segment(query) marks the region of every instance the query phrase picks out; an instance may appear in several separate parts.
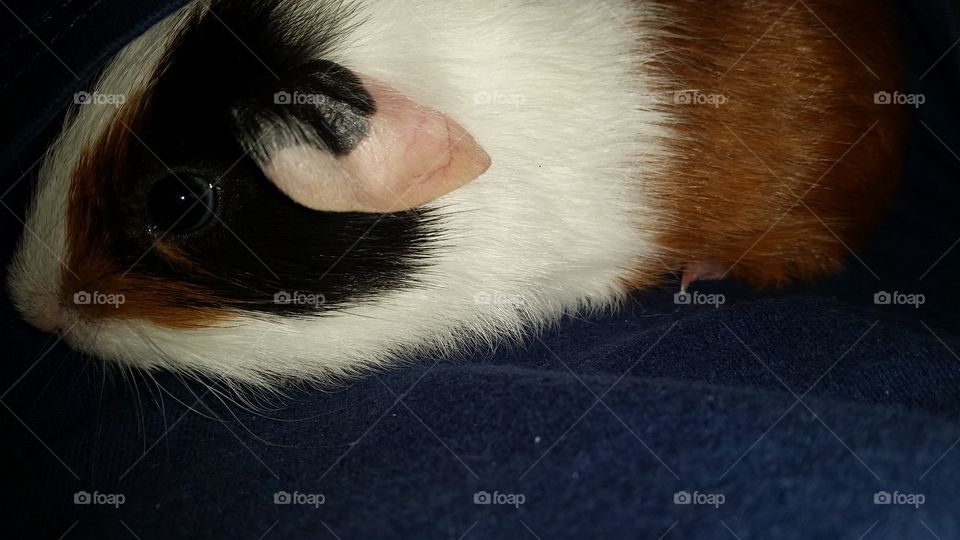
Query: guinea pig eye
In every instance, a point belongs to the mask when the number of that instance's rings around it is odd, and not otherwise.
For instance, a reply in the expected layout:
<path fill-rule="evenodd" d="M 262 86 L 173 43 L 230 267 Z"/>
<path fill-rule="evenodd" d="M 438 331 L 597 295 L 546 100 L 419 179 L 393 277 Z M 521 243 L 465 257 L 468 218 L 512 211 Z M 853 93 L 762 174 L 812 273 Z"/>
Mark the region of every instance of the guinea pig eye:
<path fill-rule="evenodd" d="M 153 184 L 147 197 L 147 211 L 151 224 L 163 233 L 182 234 L 193 232 L 207 224 L 214 217 L 216 201 L 212 183 L 205 179 L 194 175 L 186 174 L 171 175 L 159 179 Z"/>

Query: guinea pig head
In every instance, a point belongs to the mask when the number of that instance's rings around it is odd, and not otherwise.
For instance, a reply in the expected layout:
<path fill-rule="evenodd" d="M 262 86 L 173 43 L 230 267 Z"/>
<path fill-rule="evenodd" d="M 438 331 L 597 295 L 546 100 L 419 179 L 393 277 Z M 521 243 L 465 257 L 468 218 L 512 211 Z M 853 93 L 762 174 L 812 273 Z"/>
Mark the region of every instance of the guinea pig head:
<path fill-rule="evenodd" d="M 124 51 L 107 70 L 95 93 L 124 95 L 121 107 L 106 106 L 94 99 L 82 107 L 44 167 L 25 239 L 11 273 L 12 296 L 27 319 L 43 330 L 60 332 L 77 347 L 99 353 L 97 324 L 142 321 L 168 329 L 193 329 L 228 325 L 238 316 L 320 317 L 341 306 L 362 303 L 397 288 L 416 286 L 411 276 L 428 259 L 438 236 L 434 215 L 424 205 L 480 176 L 490 166 L 490 158 L 458 122 L 381 82 L 328 59 L 346 25 L 342 14 L 311 2 L 285 2 L 297 16 L 267 2 L 218 2 L 190 9 L 147 33 Z M 311 20 L 311 32 L 292 31 L 290 20 Z"/>

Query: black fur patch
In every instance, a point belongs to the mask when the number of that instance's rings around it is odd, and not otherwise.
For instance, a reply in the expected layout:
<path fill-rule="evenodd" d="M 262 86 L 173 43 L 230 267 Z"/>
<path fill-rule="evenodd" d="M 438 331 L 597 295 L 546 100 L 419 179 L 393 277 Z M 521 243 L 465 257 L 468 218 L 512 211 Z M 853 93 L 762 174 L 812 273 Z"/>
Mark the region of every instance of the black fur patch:
<path fill-rule="evenodd" d="M 366 117 L 375 111 L 375 104 L 351 71 L 316 57 L 335 43 L 347 19 L 337 3 L 304 2 L 309 6 L 320 4 L 333 7 L 311 7 L 307 17 L 296 18 L 270 1 L 215 1 L 208 12 L 183 32 L 161 67 L 142 121 L 132 128 L 142 141 L 131 142 L 138 166 L 122 181 L 134 183 L 117 196 L 115 220 L 122 222 L 125 237 L 114 246 L 113 255 L 132 264 L 145 252 L 133 271 L 195 285 L 223 299 L 218 305 L 258 312 L 301 314 L 316 313 L 376 297 L 385 291 L 414 285 L 409 276 L 429 255 L 429 244 L 436 234 L 435 219 L 428 213 L 369 214 L 315 212 L 293 202 L 268 181 L 237 141 L 235 127 L 254 129 L 260 114 L 291 115 L 313 127 L 334 154 L 348 153 L 366 130 Z M 172 173 L 178 176 L 193 175 L 213 182 L 217 217 L 201 228 L 181 235 L 159 230 L 150 223 L 146 202 L 152 183 Z M 301 92 L 329 96 L 328 106 L 276 104 L 275 94 Z M 185 253 L 195 267 L 170 260 L 150 246 L 159 241 Z M 293 300 L 285 304 L 284 291 Z"/>
<path fill-rule="evenodd" d="M 235 126 L 240 135 L 253 136 L 260 140 L 271 137 L 271 133 L 261 131 L 266 120 L 290 125 L 292 120 L 307 127 L 335 156 L 347 155 L 362 140 L 368 129 L 369 118 L 376 110 L 375 102 L 353 73 L 335 63 L 323 60 L 314 60 L 285 74 L 271 86 L 269 81 L 262 82 L 255 92 L 245 92 L 232 106 Z M 266 140 L 265 147 L 280 147 L 280 141 Z M 301 139 L 302 143 L 312 141 Z"/>

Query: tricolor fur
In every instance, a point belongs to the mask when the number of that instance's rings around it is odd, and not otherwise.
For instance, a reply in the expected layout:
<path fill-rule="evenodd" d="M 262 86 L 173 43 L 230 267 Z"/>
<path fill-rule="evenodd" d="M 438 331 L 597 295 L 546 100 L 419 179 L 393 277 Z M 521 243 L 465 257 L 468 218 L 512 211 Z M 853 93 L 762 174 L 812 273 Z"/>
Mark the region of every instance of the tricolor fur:
<path fill-rule="evenodd" d="M 884 8 L 846 6 L 840 0 L 743 2 L 680 0 L 583 2 L 575 0 L 483 2 L 468 0 L 416 1 L 221 0 L 187 6 L 127 46 L 106 68 L 94 90 L 128 97 L 122 107 L 79 106 L 43 166 L 23 242 L 11 271 L 11 291 L 22 313 L 42 327 L 58 329 L 78 349 L 141 367 L 196 371 L 259 383 L 288 377 L 323 379 L 353 374 L 419 354 L 445 354 L 509 337 L 521 338 L 568 313 L 614 307 L 632 287 L 658 284 L 661 276 L 693 264 L 718 267 L 759 286 L 812 277 L 838 269 L 847 243 L 862 239 L 886 202 L 896 178 L 899 109 L 873 104 L 874 92 L 897 88 L 894 41 Z M 381 214 L 315 212 L 288 201 L 262 175 L 271 146 L 261 146 L 257 135 L 226 127 L 254 94 L 256 104 L 298 78 L 296 67 L 310 60 L 329 62 L 381 82 L 457 121 L 490 156 L 490 167 L 481 177 L 413 211 Z M 236 200 L 203 237 L 172 238 L 150 228 L 140 207 L 148 181 L 170 168 L 208 174 Z M 225 73 L 214 55 L 207 76 L 195 56 L 178 56 L 177 46 L 224 52 Z M 75 305 L 77 291 L 124 295 L 123 305 Z M 280 291 L 321 295 L 323 305 L 276 304 Z M 311 139 L 280 118 L 272 144 Z M 724 104 L 688 104 L 677 95 L 723 95 Z"/>

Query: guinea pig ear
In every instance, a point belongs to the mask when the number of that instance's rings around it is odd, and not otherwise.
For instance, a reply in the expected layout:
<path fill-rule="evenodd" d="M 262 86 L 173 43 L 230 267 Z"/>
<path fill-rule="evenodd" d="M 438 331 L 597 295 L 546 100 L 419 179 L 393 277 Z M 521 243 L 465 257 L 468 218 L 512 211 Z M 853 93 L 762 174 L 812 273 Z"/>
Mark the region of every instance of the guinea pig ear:
<path fill-rule="evenodd" d="M 295 202 L 314 210 L 337 212 L 399 212 L 425 204 L 462 186 L 483 174 L 491 164 L 490 157 L 464 128 L 441 112 L 417 103 L 379 81 L 358 76 L 334 63 L 320 74 L 284 80 L 284 87 L 273 93 L 273 103 L 262 109 L 234 111 L 243 144 L 258 163 L 266 177 Z"/>

